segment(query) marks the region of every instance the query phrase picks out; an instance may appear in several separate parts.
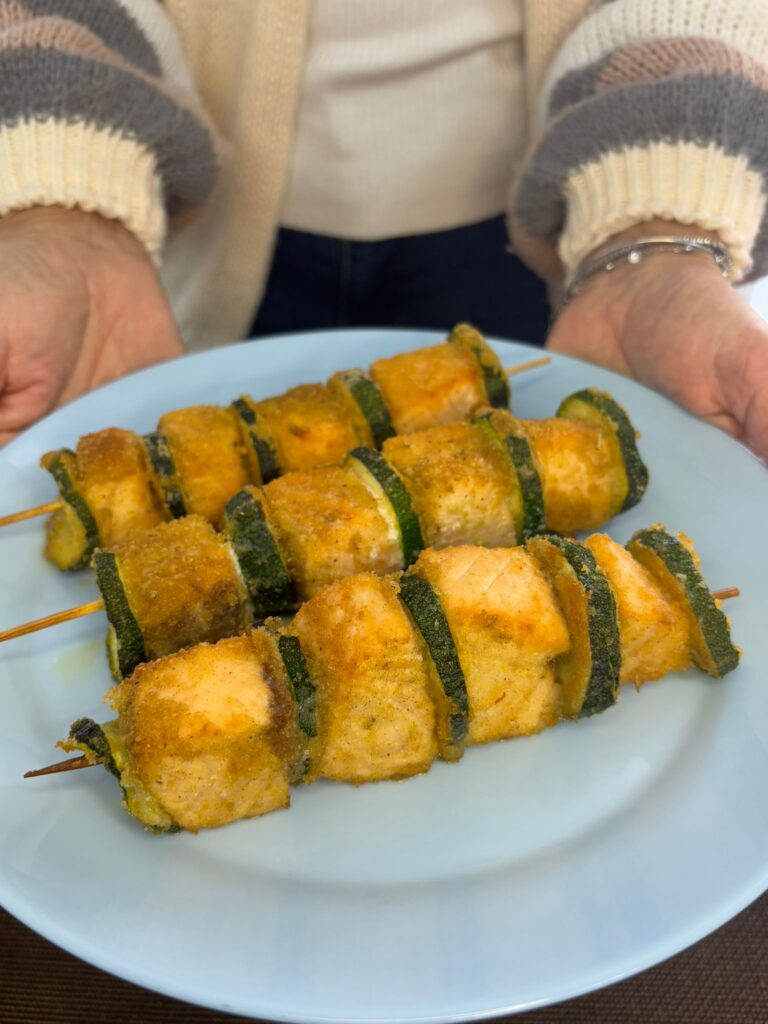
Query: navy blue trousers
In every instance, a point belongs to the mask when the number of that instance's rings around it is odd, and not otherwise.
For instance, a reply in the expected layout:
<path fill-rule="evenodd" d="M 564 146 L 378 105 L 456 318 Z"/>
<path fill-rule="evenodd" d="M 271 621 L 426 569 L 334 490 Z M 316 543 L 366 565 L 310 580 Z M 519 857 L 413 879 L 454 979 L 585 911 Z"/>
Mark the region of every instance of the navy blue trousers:
<path fill-rule="evenodd" d="M 543 344 L 547 332 L 549 311 L 544 283 L 506 249 L 507 237 L 502 216 L 477 224 L 440 232 L 373 242 L 347 241 L 283 228 L 279 233 L 265 295 L 252 327 L 252 336 L 328 328 L 357 327 L 399 327 L 449 330 L 456 322 L 469 321 L 486 334 Z"/>

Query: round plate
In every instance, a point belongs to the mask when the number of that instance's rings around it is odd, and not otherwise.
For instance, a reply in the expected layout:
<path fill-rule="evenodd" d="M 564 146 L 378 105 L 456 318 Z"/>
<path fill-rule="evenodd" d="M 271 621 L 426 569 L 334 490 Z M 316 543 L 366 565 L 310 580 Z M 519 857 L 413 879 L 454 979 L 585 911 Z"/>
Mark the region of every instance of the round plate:
<path fill-rule="evenodd" d="M 425 777 L 358 788 L 324 782 L 296 791 L 291 810 L 202 834 L 156 837 L 145 833 L 122 810 L 115 780 L 98 770 L 22 782 L 22 771 L 58 759 L 54 744 L 78 715 L 109 716 L 101 701 L 109 682 L 103 649 L 104 617 L 96 615 L 7 644 L 0 665 L 3 710 L 0 767 L 0 902 L 46 938 L 100 967 L 149 988 L 214 1008 L 274 1020 L 356 1022 L 465 1020 L 514 1011 L 571 997 L 644 969 L 694 942 L 735 914 L 768 887 L 768 722 L 765 523 L 768 477 L 764 467 L 737 444 L 640 386 L 580 362 L 554 356 L 552 365 L 514 380 L 513 408 L 523 417 L 551 416 L 564 396 L 585 385 L 604 387 L 626 406 L 639 431 L 652 480 L 644 503 L 610 524 L 610 533 L 623 543 L 636 528 L 658 521 L 694 537 L 711 587 L 739 585 L 743 595 L 729 604 L 735 640 L 746 649 L 741 667 L 722 683 L 690 671 L 623 694 L 617 706 L 598 718 L 559 726 L 538 737 L 471 749 L 459 765 L 437 764 Z M 122 379 L 60 410 L 8 446 L 0 457 L 2 512 L 51 500 L 52 482 L 35 467 L 43 450 L 74 444 L 81 433 L 115 424 L 147 432 L 169 407 L 229 401 L 244 391 L 260 398 L 375 358 L 442 340 L 424 332 L 347 331 L 287 337 L 214 350 Z M 6 528 L 0 537 L 0 624 L 9 626 L 97 596 L 89 574 L 60 575 L 41 557 L 41 521 Z M 531 349 L 503 342 L 495 344 L 506 366 L 531 357 Z"/>

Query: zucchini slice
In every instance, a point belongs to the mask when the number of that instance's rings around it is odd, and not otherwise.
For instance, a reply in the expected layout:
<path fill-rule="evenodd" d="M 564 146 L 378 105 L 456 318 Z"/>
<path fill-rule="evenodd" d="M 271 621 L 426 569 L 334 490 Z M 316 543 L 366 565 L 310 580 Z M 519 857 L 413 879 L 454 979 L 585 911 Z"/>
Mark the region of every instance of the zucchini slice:
<path fill-rule="evenodd" d="M 467 323 L 455 325 L 447 340 L 460 345 L 469 350 L 477 361 L 481 372 L 489 406 L 496 408 L 508 408 L 510 399 L 510 388 L 499 359 L 496 354 L 479 332 Z"/>
<path fill-rule="evenodd" d="M 443 758 L 452 762 L 462 757 L 469 730 L 469 699 L 465 680 L 452 634 L 442 606 L 430 583 L 410 571 L 399 578 L 399 595 L 425 644 L 439 684 L 436 695 L 438 745 Z"/>
<path fill-rule="evenodd" d="M 380 453 L 371 448 L 359 447 L 349 452 L 347 458 L 361 466 L 368 478 L 372 478 L 376 487 L 381 489 L 392 508 L 396 517 L 400 536 L 404 565 L 408 567 L 425 547 L 420 525 L 409 494 L 399 476 L 386 461 Z"/>
<path fill-rule="evenodd" d="M 510 460 L 519 498 L 515 501 L 517 542 L 521 543 L 533 536 L 547 531 L 542 485 L 530 445 L 524 435 L 508 431 L 500 433 L 493 421 L 493 413 L 484 413 L 472 421 L 496 440 L 504 449 Z"/>
<path fill-rule="evenodd" d="M 67 448 L 45 453 L 40 460 L 41 467 L 51 473 L 57 485 L 62 506 L 55 511 L 46 524 L 47 539 L 45 554 L 60 570 L 75 570 L 87 567 L 99 543 L 99 533 L 96 521 L 88 503 L 78 488 L 78 473 L 75 453 Z"/>
<path fill-rule="evenodd" d="M 663 526 L 658 524 L 636 532 L 627 544 L 627 551 L 649 571 L 668 598 L 683 607 L 690 622 L 691 656 L 697 666 L 715 678 L 720 678 L 737 668 L 741 652 L 732 644 L 728 620 L 712 596 L 700 572 L 697 559 L 681 540 L 667 532 Z"/>
<path fill-rule="evenodd" d="M 187 514 L 179 476 L 168 445 L 167 439 L 163 434 L 155 432 L 145 435 L 142 439 L 153 473 L 158 485 L 160 497 L 172 518 L 181 518 Z"/>
<path fill-rule="evenodd" d="M 106 642 L 110 667 L 114 676 L 118 680 L 128 677 L 140 663 L 147 660 L 143 635 L 132 610 L 121 578 L 117 556 L 113 552 L 100 550 L 94 554 L 94 563 L 97 584 L 102 595 L 109 624 Z"/>
<path fill-rule="evenodd" d="M 317 691 L 306 661 L 300 642 L 297 637 L 280 633 L 277 637 L 277 645 L 296 709 L 298 727 L 304 739 L 304 752 L 293 772 L 292 781 L 301 782 L 310 775 L 311 751 L 310 741 L 317 737 Z"/>
<path fill-rule="evenodd" d="M 258 482 L 265 483 L 281 475 L 282 471 L 274 444 L 264 431 L 260 427 L 256 411 L 248 398 L 242 396 L 231 403 L 231 407 L 238 418 L 245 441 L 250 463 L 254 477 Z"/>
<path fill-rule="evenodd" d="M 555 660 L 556 675 L 563 688 L 564 713 L 568 717 L 577 718 L 599 713 L 615 703 L 619 692 L 621 660 L 620 637 L 617 607 L 611 587 L 590 550 L 578 542 L 552 534 L 533 538 L 526 545 L 552 586 L 568 626 L 571 642 L 570 649 Z"/>
<path fill-rule="evenodd" d="M 625 410 L 607 393 L 594 388 L 586 388 L 566 397 L 561 403 L 557 411 L 557 416 L 589 422 L 603 428 L 606 436 L 615 449 L 615 459 L 619 481 L 617 489 L 617 513 L 628 509 L 639 503 L 647 487 L 648 481 L 648 471 L 637 449 L 636 440 L 637 434 Z"/>
<path fill-rule="evenodd" d="M 291 579 L 277 543 L 267 520 L 260 496 L 248 487 L 235 495 L 226 505 L 222 521 L 222 529 L 232 545 L 245 584 L 252 602 L 256 619 L 264 619 L 270 615 L 282 613 L 297 608 L 297 599 Z"/>
<path fill-rule="evenodd" d="M 80 718 L 71 724 L 68 742 L 68 749 L 76 748 L 82 751 L 92 764 L 103 764 L 108 771 L 119 779 L 120 772 L 117 766 L 108 740 L 101 726 L 92 719 L 88 718 Z"/>
<path fill-rule="evenodd" d="M 356 405 L 367 424 L 375 447 L 379 449 L 388 438 L 395 436 L 395 432 L 390 415 L 380 389 L 371 376 L 365 371 L 354 369 L 335 374 L 328 386 L 335 384 L 345 392 Z"/>

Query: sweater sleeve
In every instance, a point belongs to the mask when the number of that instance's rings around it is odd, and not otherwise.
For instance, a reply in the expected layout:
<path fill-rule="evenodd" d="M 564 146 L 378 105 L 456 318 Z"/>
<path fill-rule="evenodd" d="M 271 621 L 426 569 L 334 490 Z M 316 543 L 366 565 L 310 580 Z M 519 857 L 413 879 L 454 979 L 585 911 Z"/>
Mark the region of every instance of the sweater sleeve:
<path fill-rule="evenodd" d="M 214 184 L 217 163 L 215 134 L 196 97 L 173 27 L 157 0 L 0 0 L 0 215 L 38 205 L 77 207 L 120 220 L 156 258 L 164 239 L 168 214 L 202 204 Z"/>
<path fill-rule="evenodd" d="M 548 72 L 538 103 L 534 140 L 511 196 L 511 229 L 517 250 L 538 269 L 553 269 L 555 249 L 567 276 L 588 253 L 610 236 L 634 224 L 657 217 L 717 231 L 732 251 L 734 280 L 768 273 L 768 218 L 765 211 L 768 182 L 768 1 L 752 0 L 601 0 L 567 37 Z"/>

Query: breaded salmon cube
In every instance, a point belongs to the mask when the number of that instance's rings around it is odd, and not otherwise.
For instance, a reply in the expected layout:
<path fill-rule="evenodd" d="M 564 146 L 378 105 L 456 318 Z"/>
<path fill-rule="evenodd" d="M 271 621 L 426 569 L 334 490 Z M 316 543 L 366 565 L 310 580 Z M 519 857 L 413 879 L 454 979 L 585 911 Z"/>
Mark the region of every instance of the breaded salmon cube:
<path fill-rule="evenodd" d="M 200 515 L 217 527 L 227 501 L 248 483 L 247 463 L 237 418 L 231 409 L 214 406 L 196 406 L 167 413 L 159 419 L 158 431 L 165 436 L 180 482 L 186 508 L 189 513 Z"/>
<path fill-rule="evenodd" d="M 549 585 L 534 560 L 521 548 L 489 550 L 468 545 L 444 550 L 423 551 L 413 569 L 432 585 L 446 616 L 464 674 L 469 701 L 469 743 L 477 743 L 532 734 L 559 722 L 561 714 L 561 690 L 555 680 L 552 661 L 570 646 L 568 630 Z"/>
<path fill-rule="evenodd" d="M 138 668 L 133 677 L 111 691 L 111 703 L 120 716 L 119 733 L 125 752 L 125 765 L 121 775 L 128 810 L 151 827 L 167 827 L 170 822 L 192 831 L 219 826 L 235 820 L 260 815 L 289 804 L 290 752 L 286 747 L 286 727 L 290 727 L 293 711 L 290 695 L 264 655 L 260 640 L 247 634 L 210 645 L 205 643 Z"/>
<path fill-rule="evenodd" d="M 591 551 L 610 584 L 617 604 L 621 643 L 621 683 L 630 682 L 638 686 L 644 682 L 660 678 L 669 673 L 687 668 L 690 664 L 690 641 L 688 620 L 683 610 L 666 597 L 649 572 L 622 546 L 604 534 L 593 534 L 584 543 Z"/>
<path fill-rule="evenodd" d="M 251 618 L 248 596 L 230 547 L 205 520 L 197 516 L 188 516 L 145 531 L 141 536 L 114 546 L 120 575 L 129 604 L 143 636 L 147 658 L 156 658 L 202 641 L 212 641 L 241 632 L 249 626 Z"/>
<path fill-rule="evenodd" d="M 326 584 L 362 571 L 385 573 L 402 568 L 402 554 L 399 536 L 382 510 L 381 504 L 368 490 L 350 466 L 327 466 L 288 474 L 269 483 L 262 493 L 283 554 L 302 598 L 309 597 Z"/>
<path fill-rule="evenodd" d="M 397 598 L 397 589 L 391 579 L 362 574 L 328 586 L 302 606 L 288 632 L 299 638 L 317 690 L 318 751 L 311 769 L 313 776 L 359 783 L 404 777 L 428 770 L 437 753 L 434 706 L 429 695 L 430 681 L 422 650 L 411 623 Z"/>
<path fill-rule="evenodd" d="M 442 547 L 462 543 L 503 546 L 516 544 L 515 505 L 516 486 L 510 462 L 503 450 L 480 427 L 462 423 L 431 429 L 423 433 L 387 439 L 382 449 L 383 456 L 401 477 L 410 495 L 420 523 L 425 544 L 430 547 Z"/>

